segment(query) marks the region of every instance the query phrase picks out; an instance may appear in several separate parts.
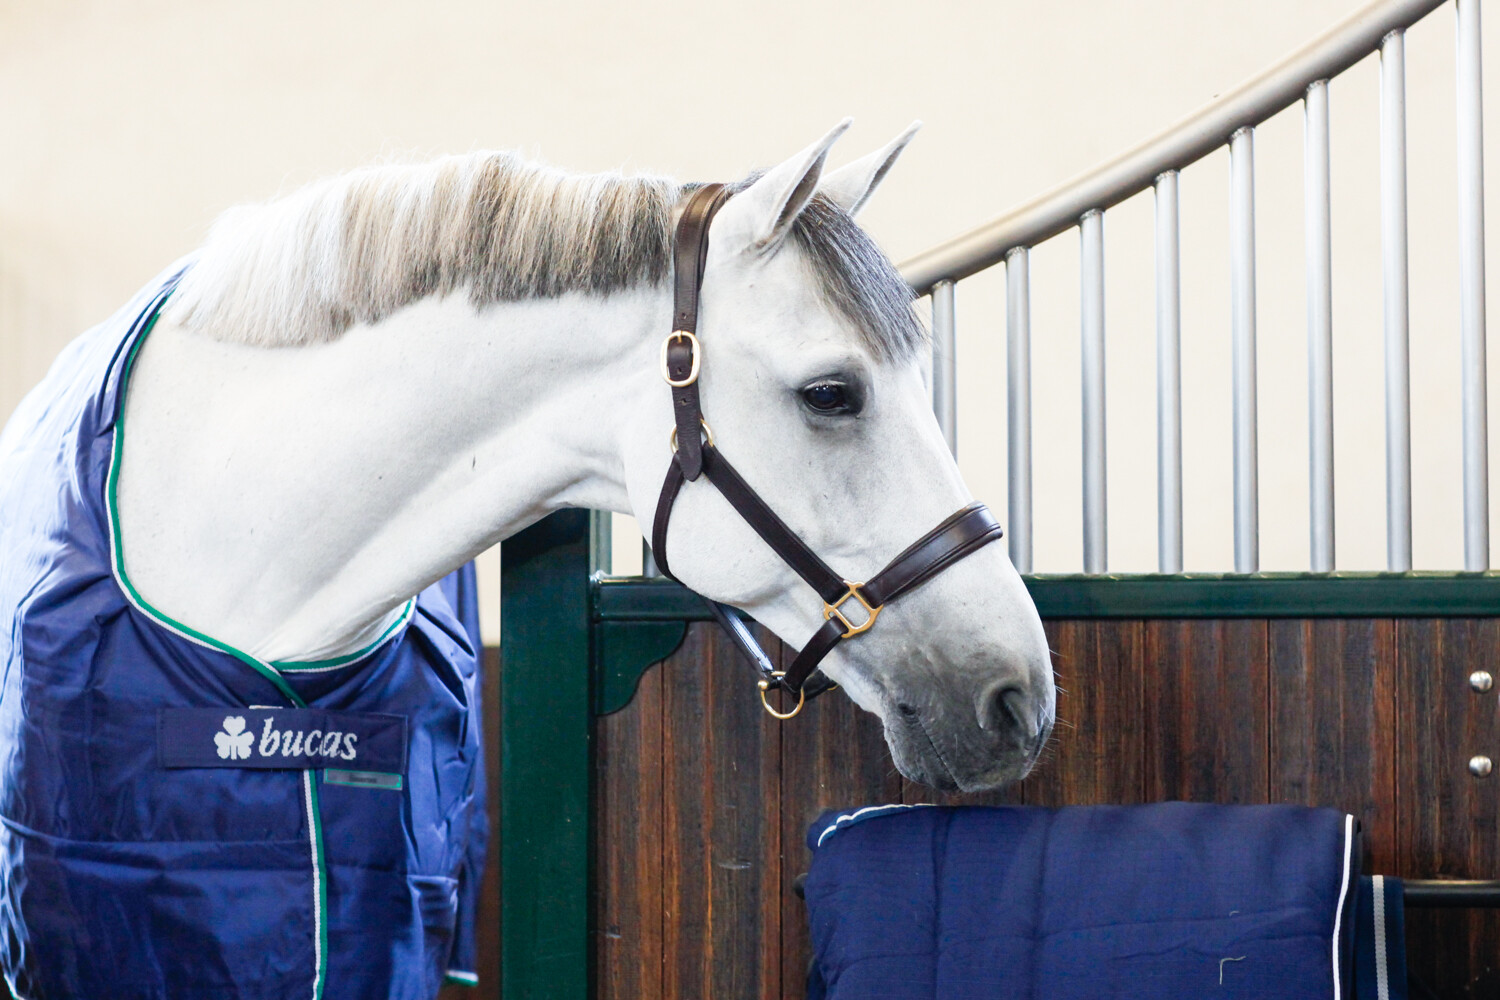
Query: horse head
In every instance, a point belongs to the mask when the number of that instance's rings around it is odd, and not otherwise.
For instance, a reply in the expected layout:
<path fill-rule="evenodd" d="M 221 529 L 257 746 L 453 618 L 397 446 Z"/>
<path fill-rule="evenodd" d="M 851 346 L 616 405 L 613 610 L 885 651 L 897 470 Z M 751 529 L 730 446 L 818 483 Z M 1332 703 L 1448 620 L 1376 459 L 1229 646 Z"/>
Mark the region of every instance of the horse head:
<path fill-rule="evenodd" d="M 698 317 L 700 407 L 717 449 L 800 539 L 848 581 L 868 580 L 911 541 L 972 500 L 930 408 L 927 335 L 911 310 L 911 291 L 869 237 L 852 220 L 911 138 L 915 125 L 883 149 L 833 172 L 823 171 L 828 151 L 848 121 L 777 167 L 737 184 L 709 226 Z M 906 777 L 935 787 L 978 791 L 1025 776 L 1050 732 L 1056 706 L 1049 652 L 1037 610 L 1001 545 L 985 545 L 881 610 L 879 624 L 837 646 L 820 668 L 859 705 L 879 716 L 895 763 Z M 803 644 L 826 622 L 825 604 L 704 478 L 684 485 L 667 525 L 673 574 L 710 599 L 738 606 L 793 644 Z M 670 452 L 666 444 L 668 391 L 656 381 L 629 435 L 624 467 L 632 506 L 650 524 Z"/>

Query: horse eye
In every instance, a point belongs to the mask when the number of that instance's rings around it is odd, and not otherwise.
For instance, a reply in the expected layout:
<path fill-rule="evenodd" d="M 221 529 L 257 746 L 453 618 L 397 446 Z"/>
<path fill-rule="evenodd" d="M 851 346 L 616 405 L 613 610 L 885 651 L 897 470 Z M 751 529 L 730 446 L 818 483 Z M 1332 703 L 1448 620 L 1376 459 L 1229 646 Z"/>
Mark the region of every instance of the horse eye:
<path fill-rule="evenodd" d="M 812 409 L 821 413 L 835 413 L 848 411 L 851 407 L 845 386 L 836 382 L 823 381 L 812 384 L 802 390 L 802 399 Z"/>

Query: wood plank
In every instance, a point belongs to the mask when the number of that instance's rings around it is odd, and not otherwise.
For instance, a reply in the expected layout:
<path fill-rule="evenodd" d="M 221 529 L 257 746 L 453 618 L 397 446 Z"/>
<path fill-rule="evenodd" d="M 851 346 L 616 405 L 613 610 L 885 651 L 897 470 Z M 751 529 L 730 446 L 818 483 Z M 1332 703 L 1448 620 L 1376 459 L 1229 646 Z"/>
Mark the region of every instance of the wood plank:
<path fill-rule="evenodd" d="M 1500 758 L 1500 729 L 1495 692 L 1475 693 L 1466 680 L 1473 669 L 1494 669 L 1500 644 L 1500 619 L 1405 620 L 1396 626 L 1398 682 L 1401 700 L 1397 717 L 1398 775 L 1396 873 L 1408 877 L 1500 878 L 1500 774 L 1479 780 L 1468 773 L 1467 762 L 1475 753 Z M 1408 911 L 1409 964 L 1416 977 L 1440 996 L 1500 996 L 1500 914 L 1492 910 L 1463 911 Z"/>
<path fill-rule="evenodd" d="M 1141 621 L 1045 621 L 1058 682 L 1057 725 L 1052 740 L 1033 774 L 1021 786 L 1026 804 L 1050 806 L 1097 803 L 1137 803 L 1145 800 L 1144 751 L 1145 731 L 1143 693 L 1144 626 Z"/>
<path fill-rule="evenodd" d="M 666 662 L 663 680 L 663 896 L 665 909 L 662 996 L 673 998 L 779 998 L 781 977 L 779 764 L 780 742 L 775 720 L 764 714 L 736 650 L 714 624 L 693 624 L 680 652 Z"/>
<path fill-rule="evenodd" d="M 1142 748 L 1146 800 L 1262 804 L 1268 795 L 1268 734 L 1267 631 L 1264 620 L 1173 620 L 1144 622 L 1143 697 L 1146 723 Z"/>
<path fill-rule="evenodd" d="M 605 1000 L 629 1000 L 662 996 L 663 939 L 662 853 L 663 845 L 662 729 L 663 667 L 657 664 L 642 676 L 633 701 L 622 710 L 597 719 L 595 733 L 595 978 L 594 995 Z"/>
<path fill-rule="evenodd" d="M 1322 620 L 1277 620 L 1270 624 L 1271 730 L 1272 749 L 1271 801 L 1335 807 L 1354 814 L 1361 822 L 1366 850 L 1364 870 L 1369 873 L 1393 872 L 1396 837 L 1395 623 L 1388 619 L 1326 619 Z"/>
<path fill-rule="evenodd" d="M 782 752 L 781 783 L 782 847 L 782 966 L 780 994 L 784 1000 L 803 1000 L 811 955 L 806 908 L 794 890 L 794 880 L 809 869 L 812 857 L 804 842 L 809 825 L 825 810 L 901 801 L 902 783 L 886 748 L 880 718 L 859 708 L 841 691 L 832 691 L 808 703 L 800 715 L 780 726 Z M 783 668 L 791 662 L 793 652 L 783 648 Z"/>

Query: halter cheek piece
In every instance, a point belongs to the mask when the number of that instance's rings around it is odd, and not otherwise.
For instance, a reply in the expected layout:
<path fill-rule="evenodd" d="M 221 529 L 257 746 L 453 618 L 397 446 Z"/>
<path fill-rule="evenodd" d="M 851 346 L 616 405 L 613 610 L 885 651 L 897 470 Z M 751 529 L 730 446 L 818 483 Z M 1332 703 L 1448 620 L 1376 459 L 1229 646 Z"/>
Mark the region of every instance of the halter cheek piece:
<path fill-rule="evenodd" d="M 715 616 L 758 670 L 760 695 L 768 713 L 783 719 L 797 715 L 807 700 L 834 686 L 816 667 L 840 641 L 861 635 L 873 627 L 883 607 L 1003 534 L 1000 526 L 984 503 L 970 503 L 921 537 L 866 583 L 846 581 L 823 562 L 766 504 L 717 449 L 701 410 L 697 386 L 703 354 L 697 336 L 698 304 L 707 252 L 709 223 L 730 194 L 722 184 L 708 184 L 694 191 L 679 220 L 674 241 L 674 328 L 663 343 L 661 355 L 662 375 L 673 393 L 674 425 L 670 437 L 674 452 L 655 511 L 651 547 L 659 570 L 670 577 L 666 553 L 667 528 L 676 498 L 685 483 L 705 475 L 752 528 L 823 599 L 825 621 L 785 672 L 779 671 L 734 610 L 718 602 L 708 601 Z M 784 713 L 772 708 L 765 695 L 774 686 L 797 696 L 796 708 Z"/>

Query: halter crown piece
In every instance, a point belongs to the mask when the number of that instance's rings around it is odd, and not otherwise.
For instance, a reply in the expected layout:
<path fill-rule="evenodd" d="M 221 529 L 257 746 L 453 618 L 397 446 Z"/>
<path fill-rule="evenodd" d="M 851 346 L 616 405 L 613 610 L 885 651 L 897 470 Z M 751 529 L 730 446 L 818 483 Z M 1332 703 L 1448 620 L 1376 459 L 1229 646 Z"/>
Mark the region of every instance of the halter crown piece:
<path fill-rule="evenodd" d="M 694 191 L 677 224 L 674 243 L 674 328 L 661 345 L 662 375 L 673 393 L 674 425 L 670 437 L 674 452 L 655 511 L 651 546 L 657 567 L 671 578 L 666 555 L 667 530 L 675 500 L 685 483 L 705 475 L 760 537 L 824 600 L 824 622 L 785 672 L 777 669 L 735 610 L 719 602 L 707 601 L 715 616 L 758 671 L 760 697 L 767 711 L 781 720 L 797 715 L 807 700 L 835 686 L 816 667 L 838 643 L 871 630 L 884 606 L 1002 535 L 1002 529 L 985 504 L 971 502 L 917 540 L 870 580 L 856 584 L 839 576 L 780 519 L 720 453 L 702 414 L 697 385 L 704 355 L 697 334 L 698 307 L 712 218 L 730 195 L 723 184 L 707 184 Z M 767 691 L 777 687 L 797 697 L 796 708 L 780 713 L 767 701 Z"/>

